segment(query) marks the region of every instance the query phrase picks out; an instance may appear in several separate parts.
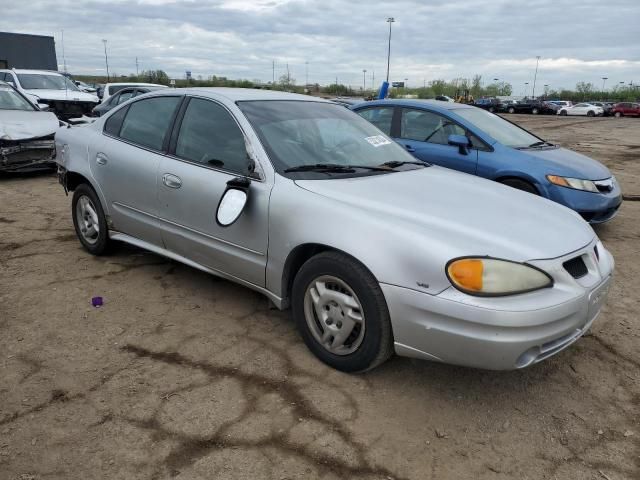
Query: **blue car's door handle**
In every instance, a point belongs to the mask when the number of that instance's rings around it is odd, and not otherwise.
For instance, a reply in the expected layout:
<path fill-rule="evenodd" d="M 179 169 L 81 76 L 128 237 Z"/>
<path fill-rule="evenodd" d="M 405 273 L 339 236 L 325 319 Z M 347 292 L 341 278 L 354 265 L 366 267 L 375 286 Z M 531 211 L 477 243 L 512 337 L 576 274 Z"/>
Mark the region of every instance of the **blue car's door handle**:
<path fill-rule="evenodd" d="M 410 145 L 406 144 L 405 147 L 408 152 L 415 152 L 415 148 Z"/>

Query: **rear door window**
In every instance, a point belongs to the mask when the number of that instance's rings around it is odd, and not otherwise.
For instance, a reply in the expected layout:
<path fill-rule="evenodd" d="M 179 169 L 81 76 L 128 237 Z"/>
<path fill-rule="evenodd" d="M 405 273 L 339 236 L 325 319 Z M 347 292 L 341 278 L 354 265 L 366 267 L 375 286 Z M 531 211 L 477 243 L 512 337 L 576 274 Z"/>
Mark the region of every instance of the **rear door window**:
<path fill-rule="evenodd" d="M 357 113 L 386 134 L 391 136 L 392 123 L 394 110 L 394 107 L 374 107 L 370 108 L 367 108 L 363 110 L 359 110 Z"/>
<path fill-rule="evenodd" d="M 121 127 L 119 136 L 123 139 L 144 147 L 159 151 L 162 150 L 165 138 L 167 134 L 177 108 L 182 97 L 172 96 L 162 96 L 146 99 L 142 99 L 130 105 Z"/>

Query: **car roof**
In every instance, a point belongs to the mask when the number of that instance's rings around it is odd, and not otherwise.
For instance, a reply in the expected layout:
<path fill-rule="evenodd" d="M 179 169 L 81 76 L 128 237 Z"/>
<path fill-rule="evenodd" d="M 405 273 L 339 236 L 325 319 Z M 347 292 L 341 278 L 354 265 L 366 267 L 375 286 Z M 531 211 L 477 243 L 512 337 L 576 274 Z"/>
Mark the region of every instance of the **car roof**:
<path fill-rule="evenodd" d="M 222 97 L 232 102 L 254 100 L 290 100 L 307 101 L 329 103 L 335 103 L 316 97 L 306 95 L 276 91 L 257 89 L 234 88 L 220 87 L 197 87 L 193 88 L 165 89 L 161 91 L 155 91 L 154 94 L 170 95 L 173 91 L 182 94 L 196 94 L 202 96 L 214 98 L 218 98 Z"/>
<path fill-rule="evenodd" d="M 149 86 L 168 87 L 165 85 L 157 84 L 140 82 L 117 82 L 113 83 L 108 83 L 104 86 Z"/>
<path fill-rule="evenodd" d="M 0 71 L 7 72 L 14 72 L 17 74 L 54 74 L 58 75 L 63 76 L 60 72 L 49 70 L 43 70 L 21 69 L 1 69 Z"/>
<path fill-rule="evenodd" d="M 377 100 L 361 103 L 355 106 L 357 108 L 368 106 L 374 106 L 386 105 L 401 106 L 417 108 L 424 108 L 426 107 L 432 110 L 444 112 L 459 109 L 471 109 L 476 107 L 469 105 L 459 103 L 434 100 L 404 99 L 386 99 L 384 100 Z"/>

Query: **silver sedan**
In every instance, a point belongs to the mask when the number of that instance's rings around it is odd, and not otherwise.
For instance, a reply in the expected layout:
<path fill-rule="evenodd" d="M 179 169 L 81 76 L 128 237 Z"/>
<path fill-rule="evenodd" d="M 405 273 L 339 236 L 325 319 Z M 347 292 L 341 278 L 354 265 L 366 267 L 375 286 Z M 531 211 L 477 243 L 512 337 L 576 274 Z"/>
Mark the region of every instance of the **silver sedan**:
<path fill-rule="evenodd" d="M 363 371 L 377 366 L 393 354 L 490 369 L 519 369 L 548 358 L 577 340 L 592 324 L 606 299 L 614 266 L 613 258 L 578 214 L 558 204 L 483 179 L 419 162 L 367 121 L 342 106 L 305 96 L 249 89 L 167 89 L 131 99 L 88 126 L 64 128 L 56 134 L 60 181 L 73 195 L 71 212 L 78 237 L 85 249 L 98 256 L 106 253 L 115 241 L 130 243 L 262 292 L 280 309 L 289 308 L 309 349 L 322 361 L 342 371 Z"/>

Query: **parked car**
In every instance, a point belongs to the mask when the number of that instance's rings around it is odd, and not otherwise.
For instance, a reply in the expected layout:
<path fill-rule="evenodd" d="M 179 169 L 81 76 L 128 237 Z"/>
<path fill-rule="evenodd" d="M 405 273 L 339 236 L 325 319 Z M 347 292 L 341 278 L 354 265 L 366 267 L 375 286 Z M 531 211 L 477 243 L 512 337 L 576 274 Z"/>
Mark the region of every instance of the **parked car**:
<path fill-rule="evenodd" d="M 42 104 L 47 104 L 51 110 L 62 120 L 79 117 L 89 113 L 99 101 L 95 95 L 80 91 L 73 81 L 60 73 L 49 71 L 34 70 L 0 69 L 0 81 L 4 81 L 12 85 L 32 102 Z"/>
<path fill-rule="evenodd" d="M 575 105 L 561 107 L 557 114 L 564 116 L 570 115 L 571 116 L 590 116 L 588 117 L 603 116 L 604 114 L 604 108 L 588 103 L 579 103 Z"/>
<path fill-rule="evenodd" d="M 640 103 L 622 102 L 614 105 L 614 106 L 611 110 L 611 114 L 616 117 L 629 116 L 640 116 Z"/>
<path fill-rule="evenodd" d="M 101 91 L 101 102 L 104 103 L 113 95 L 125 88 L 132 87 L 146 87 L 167 88 L 167 86 L 158 84 L 147 83 L 131 82 L 126 82 L 124 83 L 109 83 L 105 84 Z"/>
<path fill-rule="evenodd" d="M 74 82 L 79 89 L 84 92 L 91 93 L 96 93 L 98 89 L 84 82 L 80 81 L 76 81 Z"/>
<path fill-rule="evenodd" d="M 162 88 L 158 86 L 138 86 L 136 87 L 127 87 L 120 90 L 114 95 L 110 96 L 108 100 L 98 105 L 92 110 L 91 115 L 95 117 L 102 116 L 116 106 L 121 104 L 130 99 L 148 92 Z"/>
<path fill-rule="evenodd" d="M 591 104 L 602 108 L 603 110 L 603 116 L 609 116 L 611 115 L 611 111 L 613 108 L 613 104 L 608 102 L 603 102 L 595 101 L 593 102 L 588 102 Z"/>
<path fill-rule="evenodd" d="M 526 99 L 521 101 L 510 104 L 506 106 L 506 111 L 511 114 L 516 113 L 541 114 L 555 114 L 558 109 L 547 102 L 535 99 Z"/>
<path fill-rule="evenodd" d="M 500 112 L 505 111 L 505 106 L 499 99 L 495 98 L 482 98 L 475 101 L 473 105 L 479 108 L 481 108 L 490 112 Z"/>
<path fill-rule="evenodd" d="M 591 326 L 606 299 L 615 262 L 589 226 L 577 214 L 557 204 L 467 175 L 419 162 L 372 125 L 338 104 L 305 96 L 264 90 L 200 89 L 158 90 L 119 106 L 89 125 L 61 129 L 56 137 L 60 178 L 66 190 L 73 191 L 71 214 L 80 243 L 92 254 L 103 254 L 114 240 L 127 242 L 262 292 L 279 308 L 290 307 L 304 342 L 319 359 L 343 371 L 363 371 L 382 363 L 394 351 L 401 355 L 490 369 L 517 369 L 542 361 L 573 343 Z"/>
<path fill-rule="evenodd" d="M 437 95 L 435 98 L 435 100 L 439 101 L 450 102 L 454 102 L 456 101 L 452 98 L 446 95 Z"/>
<path fill-rule="evenodd" d="M 41 111 L 35 106 L 22 94 L 9 84 L 0 81 L 0 172 L 23 171 L 55 167 L 54 156 L 54 134 L 59 126 L 59 121 L 53 112 Z"/>
<path fill-rule="evenodd" d="M 607 168 L 596 160 L 553 144 L 498 116 L 472 106 L 425 101 L 386 100 L 357 105 L 354 110 L 395 140 L 420 160 L 496 181 L 550 199 L 575 210 L 591 223 L 599 223 L 609 221 L 617 212 L 622 200 L 620 187 Z"/>

